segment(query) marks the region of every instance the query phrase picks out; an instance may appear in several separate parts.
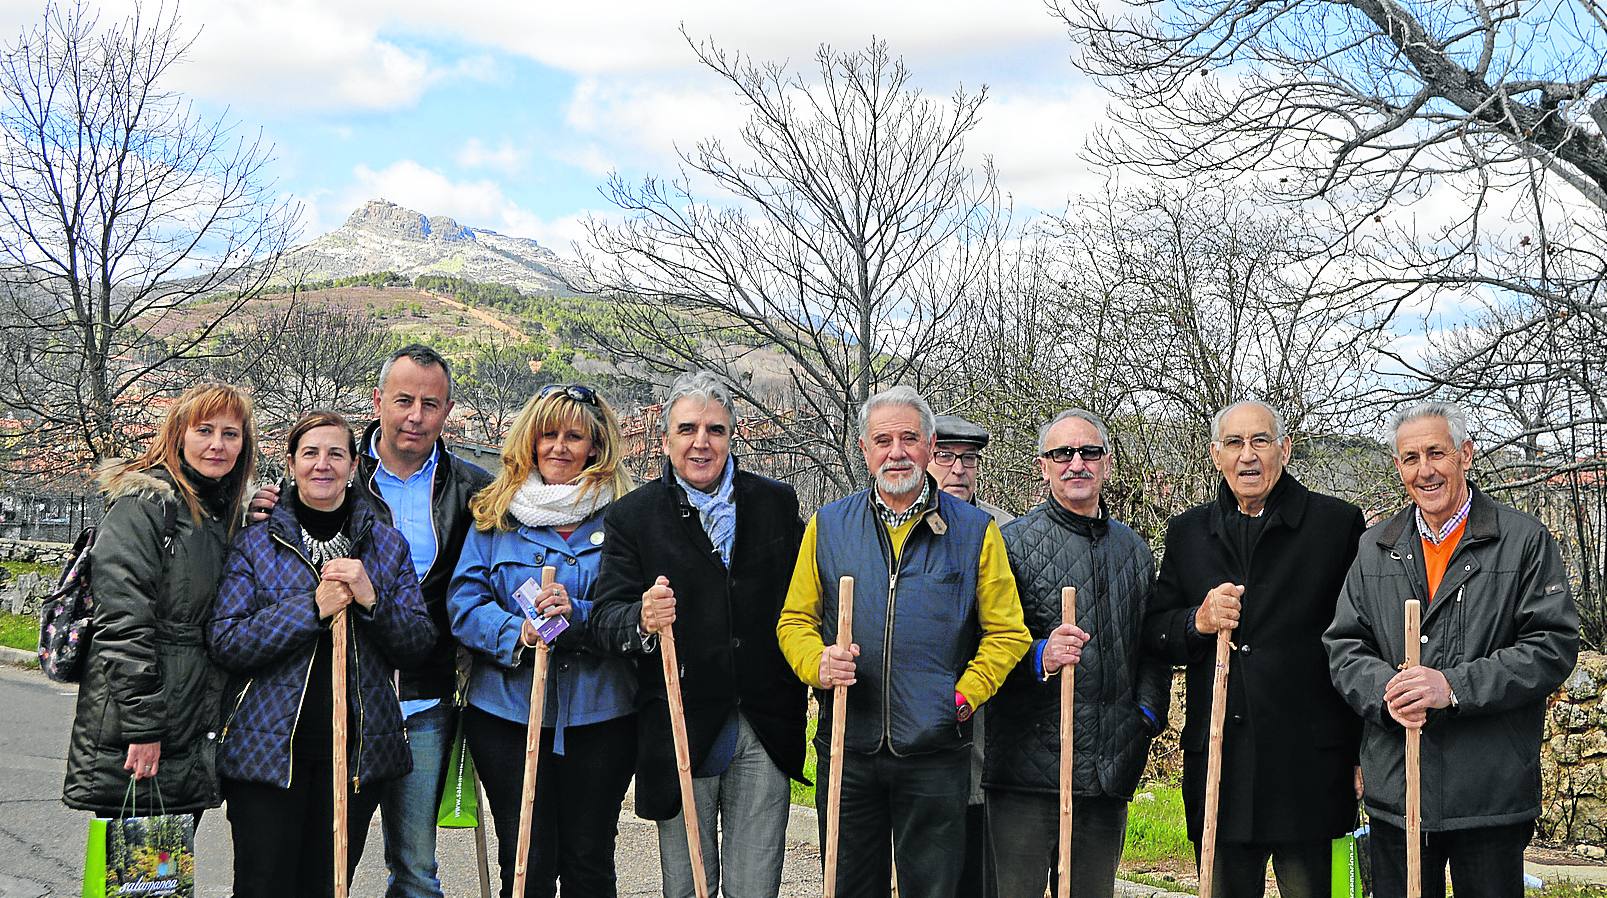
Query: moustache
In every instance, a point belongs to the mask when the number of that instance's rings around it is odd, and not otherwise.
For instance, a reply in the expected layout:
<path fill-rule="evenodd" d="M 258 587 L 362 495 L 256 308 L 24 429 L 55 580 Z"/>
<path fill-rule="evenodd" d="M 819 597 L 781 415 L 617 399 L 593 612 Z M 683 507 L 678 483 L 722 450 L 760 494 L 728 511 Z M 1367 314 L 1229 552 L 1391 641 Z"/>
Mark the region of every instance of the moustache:
<path fill-rule="evenodd" d="M 1090 480 L 1094 479 L 1094 475 L 1090 472 L 1086 471 L 1069 471 L 1069 470 L 1060 476 L 1062 482 L 1074 480 Z"/>

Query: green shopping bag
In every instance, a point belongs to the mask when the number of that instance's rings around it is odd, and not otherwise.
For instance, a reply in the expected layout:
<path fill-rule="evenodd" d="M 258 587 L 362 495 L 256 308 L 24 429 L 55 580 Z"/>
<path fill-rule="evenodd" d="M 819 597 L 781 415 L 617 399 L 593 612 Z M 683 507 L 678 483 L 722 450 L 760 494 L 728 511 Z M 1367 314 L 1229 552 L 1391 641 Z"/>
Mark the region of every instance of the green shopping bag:
<path fill-rule="evenodd" d="M 438 826 L 448 828 L 472 828 L 479 825 L 478 796 L 475 770 L 471 753 L 467 748 L 463 724 L 460 718 L 439 803 L 437 820 Z"/>
<path fill-rule="evenodd" d="M 81 898 L 126 898 L 152 896 L 156 898 L 194 898 L 194 815 L 157 813 L 143 817 L 136 816 L 135 786 L 132 778 L 124 805 L 117 818 L 94 818 L 89 823 Z"/>
<path fill-rule="evenodd" d="M 1331 848 L 1331 898 L 1363 898 L 1364 892 L 1361 871 L 1360 846 L 1357 836 L 1353 833 L 1334 839 Z"/>

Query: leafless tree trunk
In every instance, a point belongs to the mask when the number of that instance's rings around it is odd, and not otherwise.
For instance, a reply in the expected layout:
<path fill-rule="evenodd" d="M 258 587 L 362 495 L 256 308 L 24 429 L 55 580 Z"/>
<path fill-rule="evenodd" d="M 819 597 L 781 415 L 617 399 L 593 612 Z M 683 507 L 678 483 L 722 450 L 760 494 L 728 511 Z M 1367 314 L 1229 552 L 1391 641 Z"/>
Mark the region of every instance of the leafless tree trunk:
<path fill-rule="evenodd" d="M 0 401 L 27 422 L 24 441 L 62 469 L 125 452 L 138 437 L 149 377 L 207 355 L 220 325 L 261 290 L 294 230 L 296 213 L 276 197 L 266 173 L 271 151 L 256 136 L 239 134 L 228 121 L 204 119 L 161 83 L 189 45 L 175 13 L 163 7 L 151 18 L 138 8 L 125 20 L 104 28 L 82 2 L 51 2 L 40 23 L 5 48 L 0 58 L 0 327 L 6 348 L 0 370 Z"/>
<path fill-rule="evenodd" d="M 789 452 L 823 474 L 839 496 L 861 484 L 862 461 L 854 447 L 856 406 L 875 390 L 899 382 L 925 388 L 934 376 L 928 358 L 948 335 L 947 326 L 996 246 L 1000 216 L 992 166 L 974 172 L 963 158 L 964 138 L 976 126 L 985 94 L 957 90 L 946 103 L 925 97 L 909 85 L 909 72 L 878 42 L 851 54 L 820 48 L 812 80 L 701 43 L 694 48 L 703 64 L 728 82 L 750 111 L 739 152 L 707 139 L 683 156 L 683 169 L 676 178 L 633 185 L 613 176 L 604 192 L 627 215 L 621 223 L 592 220 L 586 274 L 595 290 L 618 297 L 616 324 L 627 337 L 604 344 L 616 357 L 666 371 L 705 367 L 721 374 L 768 421 Z"/>
<path fill-rule="evenodd" d="M 506 336 L 492 332 L 476 339 L 471 348 L 471 354 L 463 367 L 463 401 L 474 410 L 476 426 L 483 441 L 494 446 L 501 444 L 514 419 L 539 386 L 551 380 L 543 377 L 531 365 L 546 348 L 518 342 Z"/>

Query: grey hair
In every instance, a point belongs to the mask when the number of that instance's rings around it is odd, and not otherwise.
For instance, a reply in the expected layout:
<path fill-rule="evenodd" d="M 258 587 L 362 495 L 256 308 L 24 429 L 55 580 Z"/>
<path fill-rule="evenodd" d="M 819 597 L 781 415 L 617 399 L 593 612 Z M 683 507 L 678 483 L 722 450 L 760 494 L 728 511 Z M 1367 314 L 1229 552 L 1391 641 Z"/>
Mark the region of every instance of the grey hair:
<path fill-rule="evenodd" d="M 1397 413 L 1391 425 L 1393 453 L 1399 454 L 1399 429 L 1409 422 L 1430 417 L 1438 417 L 1445 421 L 1449 428 L 1454 445 L 1458 448 L 1470 440 L 1470 431 L 1465 411 L 1458 405 L 1446 402 L 1429 401 L 1413 405 Z"/>
<path fill-rule="evenodd" d="M 919 414 L 922 438 L 931 438 L 935 433 L 935 416 L 930 406 L 917 390 L 907 385 L 898 385 L 886 389 L 871 396 L 861 405 L 858 414 L 858 428 L 861 439 L 868 437 L 868 428 L 869 416 L 875 409 L 885 406 L 904 406 L 912 408 Z"/>
<path fill-rule="evenodd" d="M 412 343 L 402 347 L 391 353 L 381 367 L 378 380 L 378 386 L 382 393 L 395 362 L 402 358 L 406 358 L 423 368 L 439 367 L 445 376 L 447 383 L 447 394 L 444 400 L 451 402 L 455 385 L 449 363 L 439 352 L 421 343 Z"/>
<path fill-rule="evenodd" d="M 1222 437 L 1221 429 L 1223 420 L 1232 412 L 1242 407 L 1253 406 L 1261 408 L 1267 411 L 1272 419 L 1274 431 L 1272 435 L 1275 439 L 1283 439 L 1287 434 L 1284 419 L 1280 411 L 1269 404 L 1260 400 L 1248 399 L 1232 403 L 1223 408 L 1213 415 L 1210 425 L 1211 438 L 1213 442 L 1219 441 Z"/>
<path fill-rule="evenodd" d="M 1075 418 L 1085 421 L 1096 429 L 1102 444 L 1109 450 L 1111 444 L 1108 429 L 1103 421 L 1098 416 L 1091 412 L 1080 408 L 1069 408 L 1060 412 L 1038 429 L 1038 447 L 1041 452 L 1049 447 L 1045 445 L 1049 433 L 1056 425 L 1066 420 Z"/>
<path fill-rule="evenodd" d="M 661 413 L 661 428 L 668 434 L 671 413 L 676 404 L 683 399 L 700 399 L 719 403 L 727 413 L 729 430 L 734 437 L 735 425 L 735 409 L 733 397 L 725 382 L 708 370 L 693 370 L 681 374 L 674 380 L 664 401 Z"/>

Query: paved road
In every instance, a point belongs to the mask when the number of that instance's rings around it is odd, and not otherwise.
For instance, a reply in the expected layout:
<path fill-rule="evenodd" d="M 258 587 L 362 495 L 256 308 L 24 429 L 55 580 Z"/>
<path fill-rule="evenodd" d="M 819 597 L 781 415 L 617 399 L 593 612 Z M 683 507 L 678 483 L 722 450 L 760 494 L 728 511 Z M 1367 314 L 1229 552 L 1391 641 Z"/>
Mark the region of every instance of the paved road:
<path fill-rule="evenodd" d="M 60 801 L 67 743 L 76 694 L 74 687 L 50 682 L 38 672 L 0 664 L 0 774 L 0 898 L 34 898 L 75 895 L 79 892 L 87 814 L 67 809 Z M 621 816 L 617 855 L 622 896 L 648 896 L 660 894 L 656 829 L 627 810 Z M 198 837 L 198 898 L 228 897 L 232 853 L 226 818 L 218 811 L 206 813 Z M 819 854 L 811 838 L 813 815 L 803 811 L 794 817 L 782 895 L 819 895 Z M 472 831 L 441 830 L 439 853 L 446 892 L 452 898 L 478 898 L 479 892 Z M 385 875 L 377 817 L 350 893 L 357 898 L 377 898 L 383 894 Z M 497 886 L 492 836 L 493 890 Z"/>

